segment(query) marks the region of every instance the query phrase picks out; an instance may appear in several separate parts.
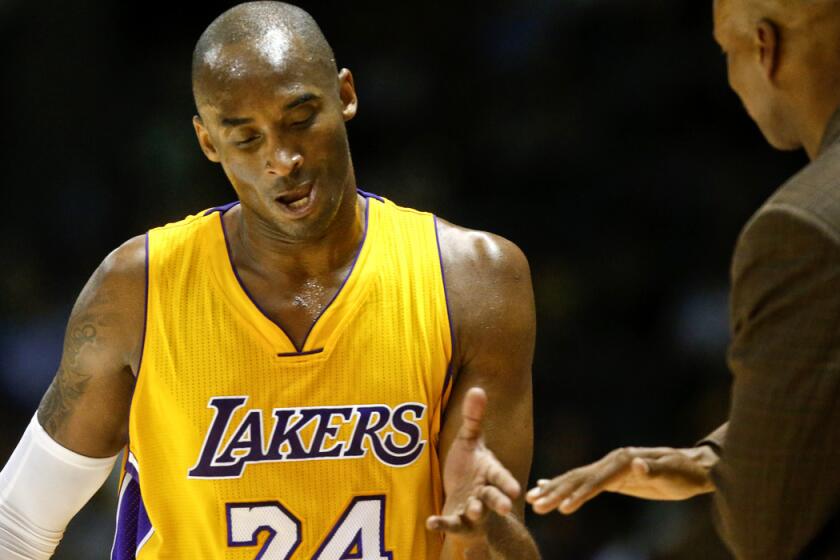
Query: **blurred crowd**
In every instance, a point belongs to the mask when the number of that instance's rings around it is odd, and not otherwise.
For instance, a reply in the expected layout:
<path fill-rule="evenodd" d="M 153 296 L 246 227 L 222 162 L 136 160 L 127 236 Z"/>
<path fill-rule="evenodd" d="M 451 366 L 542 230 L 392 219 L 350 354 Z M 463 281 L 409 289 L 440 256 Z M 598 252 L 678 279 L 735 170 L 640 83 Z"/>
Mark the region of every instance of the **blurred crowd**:
<path fill-rule="evenodd" d="M 725 62 L 711 36 L 711 0 L 507 0 L 483 2 L 300 2 L 321 25 L 341 65 L 353 70 L 361 107 L 348 129 L 360 186 L 404 205 L 430 210 L 453 223 L 502 234 L 523 248 L 531 263 L 538 313 L 538 337 L 534 368 L 536 443 L 532 479 L 551 476 L 596 459 L 620 444 L 689 446 L 726 418 L 729 381 L 726 365 L 728 261 L 740 228 L 766 196 L 805 161 L 804 155 L 775 153 L 765 143 L 726 83 Z M 204 27 L 232 2 L 37 2 L 0 0 L 0 105 L 5 139 L 0 153 L 5 207 L 0 233 L 0 464 L 5 462 L 56 370 L 67 313 L 88 276 L 111 249 L 149 228 L 234 199 L 221 170 L 204 159 L 194 139 L 189 71 L 192 46 Z M 616 560 L 729 558 L 713 531 L 705 499 L 679 503 L 649 503 L 608 495 L 572 516 L 528 517 L 545 558 Z M 116 484 L 112 481 L 70 526 L 56 559 L 102 558 L 113 533 Z"/>

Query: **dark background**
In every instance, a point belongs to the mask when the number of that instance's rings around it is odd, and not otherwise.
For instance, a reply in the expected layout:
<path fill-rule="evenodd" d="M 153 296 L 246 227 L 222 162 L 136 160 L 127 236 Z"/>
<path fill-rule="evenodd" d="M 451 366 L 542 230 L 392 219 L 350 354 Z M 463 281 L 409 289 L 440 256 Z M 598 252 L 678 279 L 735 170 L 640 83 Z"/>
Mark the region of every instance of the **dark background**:
<path fill-rule="evenodd" d="M 359 185 L 405 205 L 428 209 L 457 224 L 498 233 L 518 243 L 530 258 L 538 310 L 538 341 L 534 368 L 536 445 L 532 479 L 556 475 L 624 444 L 688 446 L 725 419 L 728 398 L 726 296 L 729 258 L 740 227 L 775 188 L 806 161 L 803 154 L 783 154 L 770 150 L 726 83 L 725 61 L 711 36 L 711 3 L 700 0 L 514 0 L 476 3 L 304 2 L 334 46 L 339 64 L 353 69 L 361 108 L 349 129 Z M 102 258 L 119 243 L 152 227 L 234 198 L 220 170 L 203 158 L 193 137 L 189 70 L 191 50 L 202 29 L 231 2 L 43 2 L 0 0 L 0 103 L 4 213 L 0 226 L 0 433 L 0 465 L 7 459 L 57 367 L 65 319 L 78 291 Z M 528 520 L 546 558 L 614 560 L 728 558 L 713 531 L 705 499 L 659 504 L 606 495 L 571 517 L 553 516 Z M 105 558 L 109 549 L 115 509 L 113 480 L 71 524 L 56 559 Z"/>

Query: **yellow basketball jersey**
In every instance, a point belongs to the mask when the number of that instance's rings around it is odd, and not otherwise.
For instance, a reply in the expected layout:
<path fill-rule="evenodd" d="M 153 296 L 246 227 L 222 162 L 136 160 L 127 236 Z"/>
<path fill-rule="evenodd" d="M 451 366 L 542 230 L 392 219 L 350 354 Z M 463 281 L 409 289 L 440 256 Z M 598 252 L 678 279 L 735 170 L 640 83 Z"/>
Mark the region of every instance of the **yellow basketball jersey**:
<path fill-rule="evenodd" d="M 425 530 L 425 518 L 442 507 L 442 488 L 437 447 L 442 413 L 450 390 L 451 333 L 434 217 L 360 191 L 367 203 L 365 236 L 345 283 L 314 324 L 301 349 L 297 349 L 280 327 L 264 315 L 243 286 L 231 261 L 222 216 L 232 205 L 213 209 L 151 231 L 147 235 L 147 311 L 143 353 L 130 413 L 130 437 L 124 465 L 113 559 L 242 560 L 399 560 L 439 558 L 443 540 Z"/>

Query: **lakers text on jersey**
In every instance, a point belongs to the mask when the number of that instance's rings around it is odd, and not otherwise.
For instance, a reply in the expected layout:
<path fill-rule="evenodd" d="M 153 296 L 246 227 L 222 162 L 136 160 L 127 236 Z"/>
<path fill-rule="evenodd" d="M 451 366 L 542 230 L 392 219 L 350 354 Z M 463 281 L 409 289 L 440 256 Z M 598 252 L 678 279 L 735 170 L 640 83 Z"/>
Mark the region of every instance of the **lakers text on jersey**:
<path fill-rule="evenodd" d="M 112 559 L 349 560 L 406 560 L 439 558 L 442 538 L 425 530 L 424 519 L 442 508 L 442 488 L 437 445 L 442 414 L 451 386 L 449 375 L 452 341 L 434 217 L 360 191 L 366 202 L 366 230 L 350 274 L 331 303 L 323 310 L 300 349 L 252 300 L 232 264 L 222 216 L 232 205 L 213 209 L 151 231 L 147 234 L 147 312 L 143 354 L 130 413 L 129 443 L 124 462 Z"/>

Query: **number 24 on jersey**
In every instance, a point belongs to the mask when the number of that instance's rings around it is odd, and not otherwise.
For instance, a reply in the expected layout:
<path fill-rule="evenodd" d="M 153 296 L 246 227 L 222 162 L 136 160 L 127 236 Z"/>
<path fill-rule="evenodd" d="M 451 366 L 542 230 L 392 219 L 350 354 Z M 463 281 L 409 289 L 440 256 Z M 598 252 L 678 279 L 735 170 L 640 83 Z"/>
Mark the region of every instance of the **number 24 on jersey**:
<path fill-rule="evenodd" d="M 269 536 L 253 560 L 290 560 L 301 542 L 301 522 L 278 501 L 253 503 L 230 503 L 226 506 L 228 546 L 233 547 L 257 546 L 260 533 L 267 532 Z M 312 560 L 392 560 L 392 553 L 386 551 L 384 542 L 385 496 L 361 496 L 354 498 L 313 555 Z"/>

